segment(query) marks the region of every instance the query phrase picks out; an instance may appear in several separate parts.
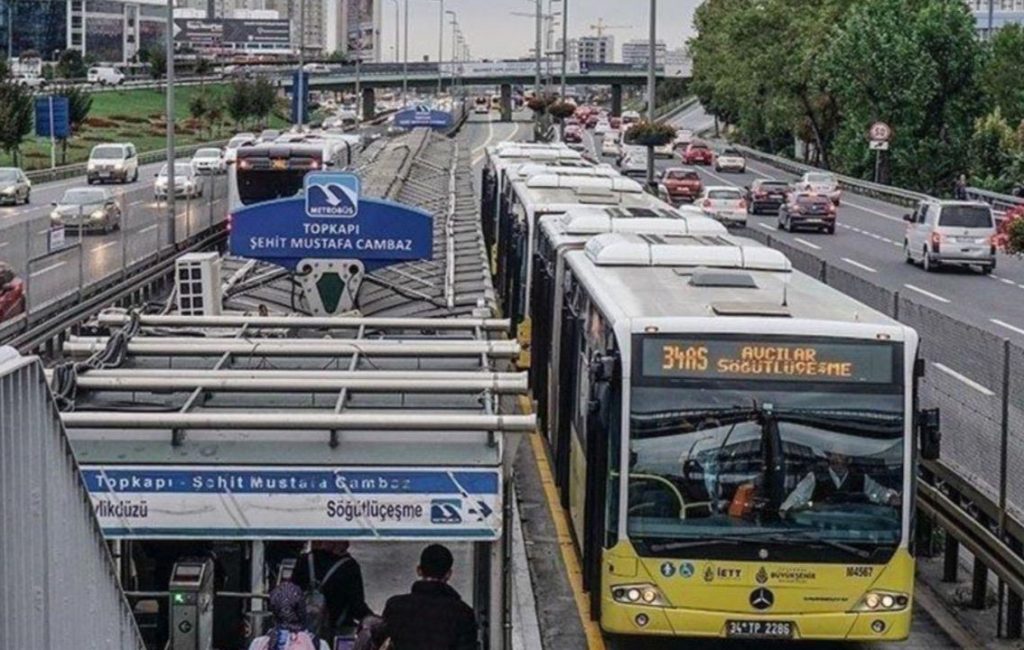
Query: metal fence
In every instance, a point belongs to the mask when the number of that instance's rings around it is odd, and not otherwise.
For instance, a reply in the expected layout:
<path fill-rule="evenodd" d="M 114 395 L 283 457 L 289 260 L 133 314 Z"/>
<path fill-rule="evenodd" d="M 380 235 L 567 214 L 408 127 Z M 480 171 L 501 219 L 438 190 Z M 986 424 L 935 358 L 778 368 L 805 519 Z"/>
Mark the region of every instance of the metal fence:
<path fill-rule="evenodd" d="M 168 254 L 174 243 L 187 241 L 226 219 L 228 209 L 226 176 L 202 176 L 202 195 L 177 198 L 173 225 L 166 202 L 155 197 L 153 188 L 147 184 L 129 187 L 115 197 L 116 209 L 120 214 L 118 227 L 109 232 L 64 228 L 64 242 L 53 242 L 49 209 L 9 226 L 0 226 L 0 245 L 4 258 L 25 281 L 26 311 L 24 317 L 33 322 L 44 317 L 63 302 L 72 299 L 80 300 L 89 288 L 125 278 L 163 253 Z M 88 215 L 80 215 L 74 222 L 88 222 Z"/>
<path fill-rule="evenodd" d="M 94 515 L 92 506 L 47 387 L 42 366 L 37 358 L 18 357 L 11 348 L 0 348 L 0 520 L 4 525 L 0 540 L 0 618 L 5 648 L 96 648 L 138 650 L 144 648 L 130 608 L 119 587 L 112 559 Z"/>

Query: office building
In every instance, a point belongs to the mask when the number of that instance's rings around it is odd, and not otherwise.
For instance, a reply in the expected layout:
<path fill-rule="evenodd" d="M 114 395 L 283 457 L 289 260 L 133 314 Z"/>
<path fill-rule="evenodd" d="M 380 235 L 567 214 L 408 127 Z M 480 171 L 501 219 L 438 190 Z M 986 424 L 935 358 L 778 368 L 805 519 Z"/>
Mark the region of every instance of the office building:
<path fill-rule="evenodd" d="M 990 5 L 992 18 L 991 32 L 996 32 L 1007 24 L 1024 23 L 1024 0 L 965 0 L 975 20 L 975 29 L 979 38 L 985 39 L 990 36 L 989 23 Z"/>
<path fill-rule="evenodd" d="M 623 43 L 622 48 L 622 62 L 627 64 L 636 65 L 647 65 L 649 60 L 649 41 L 642 39 L 636 39 Z M 666 44 L 662 41 L 658 40 L 655 44 L 656 54 L 656 65 L 663 66 L 665 62 L 667 49 Z"/>
<path fill-rule="evenodd" d="M 569 39 L 569 59 L 583 64 L 594 63 L 609 63 L 614 61 L 614 36 L 609 35 L 605 36 L 585 36 L 575 39 Z"/>

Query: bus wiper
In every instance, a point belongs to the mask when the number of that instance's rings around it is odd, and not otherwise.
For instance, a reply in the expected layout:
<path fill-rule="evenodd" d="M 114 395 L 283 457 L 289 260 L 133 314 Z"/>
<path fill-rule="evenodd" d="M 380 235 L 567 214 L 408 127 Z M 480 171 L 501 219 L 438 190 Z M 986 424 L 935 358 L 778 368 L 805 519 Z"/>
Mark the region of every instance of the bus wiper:
<path fill-rule="evenodd" d="M 666 543 L 654 542 L 649 543 L 650 548 L 657 552 L 686 549 L 711 544 L 720 544 L 737 545 L 742 543 L 748 541 L 749 537 L 737 536 L 722 536 L 708 536 L 697 539 L 689 539 L 685 541 L 665 542 Z"/>
<path fill-rule="evenodd" d="M 810 542 L 810 546 L 827 546 L 838 549 L 865 560 L 871 556 L 869 552 L 838 541 L 824 538 L 820 538 L 806 533 L 775 533 L 764 537 L 765 541 L 788 544 L 793 543 L 805 543 Z"/>
<path fill-rule="evenodd" d="M 745 405 L 735 405 L 718 408 L 677 409 L 637 414 L 631 414 L 630 421 L 633 434 L 639 438 L 649 438 L 689 433 L 710 428 L 716 428 L 754 420 L 758 414 L 757 410 Z M 715 427 L 704 426 L 710 423 Z"/>

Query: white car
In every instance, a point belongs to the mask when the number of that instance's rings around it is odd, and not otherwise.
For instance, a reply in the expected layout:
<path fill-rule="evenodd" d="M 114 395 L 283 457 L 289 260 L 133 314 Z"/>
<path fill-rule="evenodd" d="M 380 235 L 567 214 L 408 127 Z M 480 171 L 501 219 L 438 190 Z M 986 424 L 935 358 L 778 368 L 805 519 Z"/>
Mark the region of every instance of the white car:
<path fill-rule="evenodd" d="M 806 172 L 796 184 L 797 189 L 808 192 L 827 195 L 835 205 L 839 205 L 841 198 L 841 190 L 837 179 L 834 174 L 826 172 Z"/>
<path fill-rule="evenodd" d="M 607 133 L 611 130 L 611 124 L 606 120 L 601 120 L 597 122 L 594 128 L 594 135 L 603 135 Z"/>
<path fill-rule="evenodd" d="M 676 157 L 673 143 L 670 142 L 663 145 L 654 147 L 654 154 L 655 158 L 665 158 L 672 159 Z"/>
<path fill-rule="evenodd" d="M 694 203 L 699 206 L 706 215 L 719 221 L 727 226 L 746 226 L 747 219 L 746 203 L 743 192 L 740 188 L 729 186 L 707 186 Z"/>
<path fill-rule="evenodd" d="M 139 159 L 137 151 L 133 143 L 111 143 L 97 145 L 92 149 L 87 165 L 87 183 L 91 185 L 95 182 L 118 181 L 122 183 L 135 182 L 138 178 Z"/>
<path fill-rule="evenodd" d="M 641 153 L 632 153 L 624 157 L 620 165 L 620 173 L 630 178 L 642 180 L 646 179 L 648 162 L 646 152 Z"/>
<path fill-rule="evenodd" d="M 618 157 L 621 152 L 621 144 L 618 138 L 607 136 L 603 138 L 601 146 L 601 156 L 611 156 Z"/>
<path fill-rule="evenodd" d="M 202 181 L 196 174 L 191 162 L 175 162 L 174 189 L 175 198 L 193 198 L 202 196 L 203 192 Z M 157 201 L 166 199 L 168 194 L 168 167 L 165 163 L 157 175 L 154 187 L 154 196 Z"/>
<path fill-rule="evenodd" d="M 198 149 L 193 156 L 191 163 L 197 173 L 214 174 L 222 174 L 226 173 L 226 164 L 223 154 L 220 149 L 211 147 Z"/>
<path fill-rule="evenodd" d="M 251 146 L 255 144 L 256 140 L 255 134 L 249 133 L 242 133 L 231 138 L 225 147 L 224 154 L 224 159 L 226 164 L 230 164 L 235 162 L 237 158 L 237 152 L 240 147 L 245 146 Z"/>
<path fill-rule="evenodd" d="M 92 84 L 117 86 L 123 84 L 125 80 L 125 74 L 117 68 L 112 66 L 96 66 L 88 69 L 87 74 L 87 82 Z"/>
<path fill-rule="evenodd" d="M 746 169 L 746 160 L 741 153 L 734 149 L 728 148 L 720 153 L 716 154 L 714 164 L 715 170 L 719 172 L 726 171 L 731 171 L 740 173 L 744 173 Z"/>
<path fill-rule="evenodd" d="M 12 80 L 14 84 L 30 88 L 40 88 L 46 85 L 46 81 L 43 77 L 30 73 L 22 73 L 14 76 Z"/>

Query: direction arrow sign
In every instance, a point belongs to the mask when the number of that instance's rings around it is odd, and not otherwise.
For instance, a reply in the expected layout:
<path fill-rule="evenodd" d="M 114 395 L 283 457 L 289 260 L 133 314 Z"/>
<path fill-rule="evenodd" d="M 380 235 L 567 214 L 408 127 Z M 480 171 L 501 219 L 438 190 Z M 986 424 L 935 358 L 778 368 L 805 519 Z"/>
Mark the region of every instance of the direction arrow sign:
<path fill-rule="evenodd" d="M 882 140 L 872 140 L 869 145 L 871 150 L 884 151 L 889 149 L 889 142 Z"/>

